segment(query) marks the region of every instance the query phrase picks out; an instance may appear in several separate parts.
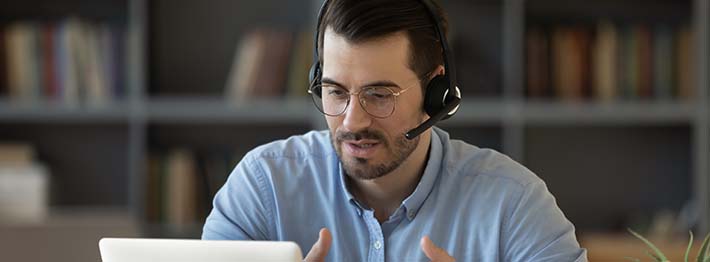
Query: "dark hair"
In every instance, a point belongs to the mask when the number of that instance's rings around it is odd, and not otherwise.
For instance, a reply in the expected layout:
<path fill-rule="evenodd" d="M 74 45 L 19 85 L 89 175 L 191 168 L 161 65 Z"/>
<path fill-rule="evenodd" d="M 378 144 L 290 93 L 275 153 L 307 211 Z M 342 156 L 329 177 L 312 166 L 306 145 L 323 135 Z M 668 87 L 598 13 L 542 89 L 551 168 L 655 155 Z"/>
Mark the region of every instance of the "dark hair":
<path fill-rule="evenodd" d="M 367 41 L 389 36 L 398 32 L 404 32 L 409 41 L 410 52 L 409 65 L 410 69 L 420 77 L 423 89 L 426 85 L 431 72 L 438 66 L 443 64 L 443 50 L 439 41 L 439 36 L 436 31 L 433 19 L 426 7 L 420 0 L 330 0 L 318 29 L 319 35 L 318 44 L 319 56 L 322 64 L 322 53 L 325 30 L 329 28 L 339 35 L 344 37 L 351 43 L 361 43 Z M 448 29 L 447 20 L 442 9 L 436 1 L 432 1 L 436 12 L 441 18 L 440 26 L 445 36 Z"/>

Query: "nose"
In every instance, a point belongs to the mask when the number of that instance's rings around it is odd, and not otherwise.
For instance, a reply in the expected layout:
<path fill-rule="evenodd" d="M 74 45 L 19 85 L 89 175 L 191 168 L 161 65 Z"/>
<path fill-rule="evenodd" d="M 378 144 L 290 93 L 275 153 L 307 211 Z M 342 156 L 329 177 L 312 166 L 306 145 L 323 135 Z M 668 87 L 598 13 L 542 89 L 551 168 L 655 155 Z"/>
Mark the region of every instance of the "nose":
<path fill-rule="evenodd" d="M 351 99 L 347 109 L 343 116 L 343 126 L 347 131 L 352 132 L 357 132 L 364 129 L 368 128 L 372 124 L 372 120 L 370 115 L 366 112 L 360 103 L 358 97 L 354 95 Z"/>

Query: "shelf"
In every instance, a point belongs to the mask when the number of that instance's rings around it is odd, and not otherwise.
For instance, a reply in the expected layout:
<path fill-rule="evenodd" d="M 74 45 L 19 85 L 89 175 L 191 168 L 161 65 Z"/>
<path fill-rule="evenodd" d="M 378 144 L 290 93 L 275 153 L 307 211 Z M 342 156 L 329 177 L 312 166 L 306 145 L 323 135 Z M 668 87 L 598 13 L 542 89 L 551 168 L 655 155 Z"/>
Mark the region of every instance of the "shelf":
<path fill-rule="evenodd" d="M 443 125 L 465 125 L 474 123 L 477 124 L 501 124 L 506 118 L 506 116 L 511 114 L 510 112 L 513 108 L 511 104 L 498 99 L 463 99 L 458 112 L 452 117 L 442 122 Z"/>
<path fill-rule="evenodd" d="M 238 102 L 231 102 L 223 98 L 217 97 L 185 98 L 164 97 L 149 99 L 147 103 L 136 103 L 137 107 L 131 107 L 128 103 L 118 102 L 99 107 L 58 105 L 53 103 L 19 104 L 0 100 L 0 122 L 84 122 L 97 123 L 126 122 L 133 118 L 144 117 L 151 123 L 312 123 L 322 118 L 308 99 L 289 98 L 285 99 L 260 99 Z M 449 120 L 444 121 L 445 125 L 488 124 L 500 124 L 510 121 L 522 122 L 532 124 L 595 124 L 692 123 L 698 114 L 704 114 L 695 104 L 671 101 L 665 102 L 614 102 L 610 103 L 588 102 L 565 102 L 543 101 L 519 102 L 496 99 L 465 99 L 457 114 Z M 131 110 L 136 110 L 136 115 L 131 114 Z"/>
<path fill-rule="evenodd" d="M 129 0 L 104 0 L 100 1 L 80 0 L 65 0 L 61 1 L 45 0 L 31 0 L 27 1 L 4 1 L 0 6 L 0 20 L 8 20 L 34 18 L 39 19 L 56 18 L 61 19 L 71 15 L 95 19 L 112 19 L 125 20 L 124 17 L 128 10 Z"/>
<path fill-rule="evenodd" d="M 200 238 L 202 233 L 203 223 L 195 223 L 184 225 L 175 225 L 160 223 L 145 223 L 141 225 L 141 231 L 144 237 L 179 238 Z"/>
<path fill-rule="evenodd" d="M 704 115 L 708 112 L 702 112 L 698 106 L 692 103 L 672 102 L 626 102 L 604 103 L 581 102 L 579 103 L 562 103 L 528 102 L 519 109 L 525 122 L 531 124 L 670 124 L 692 124 L 698 114 Z"/>
<path fill-rule="evenodd" d="M 462 105 L 459 112 L 453 117 L 444 123 L 450 124 L 491 123 L 501 122 L 533 124 L 656 124 L 676 123 L 690 124 L 699 113 L 705 114 L 694 104 L 679 102 L 612 102 L 608 103 L 594 102 L 562 102 L 540 101 L 523 102 L 486 100 L 476 100 L 472 101 L 466 100 Z"/>
<path fill-rule="evenodd" d="M 445 125 L 490 124 L 500 124 L 509 121 L 521 121 L 532 124 L 555 123 L 559 124 L 602 123 L 691 123 L 699 111 L 694 104 L 677 102 L 620 102 L 608 103 L 586 102 L 573 103 L 555 102 L 516 102 L 497 99 L 468 99 L 463 102 L 457 114 L 449 120 L 444 121 Z M 192 123 L 199 122 L 204 123 L 225 122 L 230 123 L 259 122 L 300 123 L 311 121 L 322 117 L 307 99 L 260 100 L 232 103 L 220 98 L 171 98 L 167 99 L 152 99 L 148 104 L 149 122 L 164 123 Z"/>
<path fill-rule="evenodd" d="M 90 123 L 125 122 L 129 120 L 129 105 L 125 102 L 113 102 L 105 105 L 97 106 L 76 106 L 50 102 L 28 103 L 22 103 L 5 100 L 0 100 L 0 122 L 38 122 L 42 123 L 51 122 L 86 122 Z"/>
<path fill-rule="evenodd" d="M 577 21 L 588 21 L 593 22 L 601 17 L 618 19 L 627 21 L 631 20 L 652 21 L 682 21 L 687 19 L 691 13 L 692 9 L 692 1 L 662 0 L 655 0 L 651 1 L 643 0 L 622 1 L 606 0 L 601 1 L 567 0 L 562 1 L 558 0 L 538 0 L 527 2 L 525 7 L 529 18 L 535 21 L 555 21 L 555 22 L 568 20 Z M 642 4 L 643 8 L 639 8 Z"/>
<path fill-rule="evenodd" d="M 308 99 L 258 99 L 246 101 L 234 102 L 218 97 L 203 97 L 201 98 L 150 98 L 147 107 L 147 114 L 150 122 L 155 123 L 269 123 L 277 122 L 282 123 L 308 123 L 315 117 L 321 116 Z"/>
<path fill-rule="evenodd" d="M 99 240 L 104 237 L 141 237 L 138 223 L 132 215 L 124 210 L 112 210 L 104 208 L 83 208 L 79 210 L 61 210 L 56 213 L 54 209 L 45 223 L 33 225 L 0 225 L 0 239 L 3 261 L 53 261 L 57 262 L 72 261 L 101 261 L 98 246 Z"/>
<path fill-rule="evenodd" d="M 119 227 L 137 228 L 137 222 L 132 214 L 127 208 L 117 207 L 95 206 L 86 206 L 78 208 L 58 207 L 51 207 L 46 219 L 38 223 L 0 223 L 0 231 L 23 229 L 42 228 L 75 228 L 98 227 Z"/>

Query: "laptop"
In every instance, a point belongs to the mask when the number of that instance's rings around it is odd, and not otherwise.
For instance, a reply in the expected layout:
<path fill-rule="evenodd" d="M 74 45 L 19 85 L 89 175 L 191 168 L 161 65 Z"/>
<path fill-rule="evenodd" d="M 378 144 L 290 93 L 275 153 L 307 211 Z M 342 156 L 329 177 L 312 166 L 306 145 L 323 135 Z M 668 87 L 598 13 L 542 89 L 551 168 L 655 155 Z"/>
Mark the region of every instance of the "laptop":
<path fill-rule="evenodd" d="M 293 242 L 249 241 L 222 241 L 200 240 L 160 239 L 118 238 L 102 238 L 99 243 L 102 262 L 231 262 L 251 261 L 258 262 L 270 262 L 274 261 L 285 262 L 303 262 L 301 250 L 297 244 Z"/>

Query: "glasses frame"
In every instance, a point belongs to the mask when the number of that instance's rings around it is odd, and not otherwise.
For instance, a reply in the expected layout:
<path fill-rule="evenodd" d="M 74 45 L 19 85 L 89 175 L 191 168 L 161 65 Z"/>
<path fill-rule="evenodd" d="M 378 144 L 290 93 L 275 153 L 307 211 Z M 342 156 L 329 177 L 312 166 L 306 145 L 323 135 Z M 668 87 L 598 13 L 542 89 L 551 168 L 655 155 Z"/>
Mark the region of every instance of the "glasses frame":
<path fill-rule="evenodd" d="M 356 92 L 352 92 L 342 87 L 336 85 L 332 85 L 342 89 L 347 92 L 348 96 L 346 104 L 342 111 L 338 114 L 328 114 L 324 112 L 324 110 L 319 107 L 317 103 L 318 103 L 313 96 L 315 95 L 314 90 L 318 87 L 322 88 L 323 84 L 314 84 L 308 89 L 308 93 L 311 94 L 312 99 L 315 107 L 323 114 L 327 116 L 335 117 L 343 115 L 347 110 L 350 105 L 353 96 L 357 96 L 358 102 L 365 112 L 372 117 L 382 119 L 390 117 L 395 111 L 397 107 L 397 100 L 399 96 L 409 90 L 412 86 L 408 87 L 396 92 L 391 88 L 387 86 L 371 86 L 362 88 Z M 376 116 L 369 112 L 363 102 L 362 98 L 360 98 L 360 95 L 364 90 L 373 89 L 375 88 L 384 88 L 393 94 L 394 98 L 394 102 L 393 107 L 390 113 L 386 116 Z M 322 94 L 319 96 L 322 101 Z"/>

